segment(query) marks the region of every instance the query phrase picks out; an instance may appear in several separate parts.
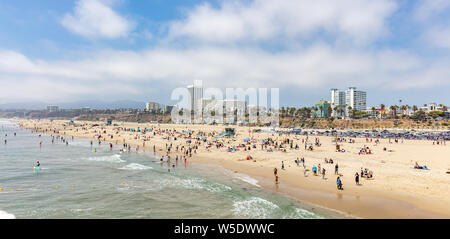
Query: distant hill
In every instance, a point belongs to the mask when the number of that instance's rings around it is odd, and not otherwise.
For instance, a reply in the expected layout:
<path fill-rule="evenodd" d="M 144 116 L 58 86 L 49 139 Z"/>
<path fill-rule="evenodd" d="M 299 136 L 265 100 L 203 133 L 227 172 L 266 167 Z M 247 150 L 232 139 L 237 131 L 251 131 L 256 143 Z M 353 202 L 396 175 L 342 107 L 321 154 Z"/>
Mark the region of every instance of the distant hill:
<path fill-rule="evenodd" d="M 4 104 L 0 104 L 0 110 L 22 109 L 29 110 L 41 110 L 45 109 L 49 105 L 56 105 L 63 109 L 77 109 L 85 107 L 88 107 L 92 109 L 117 109 L 124 108 L 141 109 L 145 109 L 145 102 L 126 100 L 108 102 L 106 101 L 87 100 L 83 101 L 78 101 L 66 103 L 56 103 L 34 102 L 8 103 Z"/>

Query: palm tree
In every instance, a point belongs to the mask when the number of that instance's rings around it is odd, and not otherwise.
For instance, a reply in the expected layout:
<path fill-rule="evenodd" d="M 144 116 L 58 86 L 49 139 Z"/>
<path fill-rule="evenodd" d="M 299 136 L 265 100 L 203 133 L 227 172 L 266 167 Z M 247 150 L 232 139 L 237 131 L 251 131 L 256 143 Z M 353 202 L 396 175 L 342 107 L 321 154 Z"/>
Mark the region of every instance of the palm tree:
<path fill-rule="evenodd" d="M 370 109 L 372 110 L 372 114 L 375 114 L 375 118 L 377 115 L 376 109 L 377 108 L 373 107 Z"/>
<path fill-rule="evenodd" d="M 396 107 L 397 106 L 393 105 L 389 107 L 391 109 L 392 115 L 393 116 L 397 115 L 396 114 Z"/>
<path fill-rule="evenodd" d="M 402 115 L 405 115 L 405 111 L 407 110 L 407 106 L 406 105 L 402 105 L 400 108 L 402 111 Z"/>
<path fill-rule="evenodd" d="M 292 116 L 294 116 L 295 111 L 296 113 L 296 108 L 295 107 L 291 107 L 289 110 L 289 114 Z"/>
<path fill-rule="evenodd" d="M 333 109 L 332 109 L 335 114 L 337 114 L 338 110 L 338 106 L 334 106 Z"/>
<path fill-rule="evenodd" d="M 348 108 L 348 114 L 350 118 L 352 118 L 352 114 L 351 116 L 352 111 L 352 107 L 350 106 L 348 106 L 347 110 Z"/>
<path fill-rule="evenodd" d="M 329 105 L 328 104 L 326 108 L 327 114 L 326 113 L 325 117 L 328 118 L 331 116 L 332 111 L 332 107 Z"/>
<path fill-rule="evenodd" d="M 320 113 L 320 117 L 324 117 L 324 106 L 322 105 L 319 106 Z"/>

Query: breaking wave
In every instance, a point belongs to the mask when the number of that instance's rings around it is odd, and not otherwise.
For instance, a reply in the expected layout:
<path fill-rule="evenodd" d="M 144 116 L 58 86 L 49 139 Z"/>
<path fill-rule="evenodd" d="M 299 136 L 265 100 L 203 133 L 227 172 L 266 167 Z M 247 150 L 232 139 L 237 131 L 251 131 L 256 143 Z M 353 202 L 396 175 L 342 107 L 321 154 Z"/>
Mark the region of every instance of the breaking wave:
<path fill-rule="evenodd" d="M 114 155 L 107 156 L 91 157 L 87 158 L 87 160 L 92 161 L 105 162 L 118 163 L 122 163 L 126 161 L 122 160 L 120 155 L 116 154 Z"/>

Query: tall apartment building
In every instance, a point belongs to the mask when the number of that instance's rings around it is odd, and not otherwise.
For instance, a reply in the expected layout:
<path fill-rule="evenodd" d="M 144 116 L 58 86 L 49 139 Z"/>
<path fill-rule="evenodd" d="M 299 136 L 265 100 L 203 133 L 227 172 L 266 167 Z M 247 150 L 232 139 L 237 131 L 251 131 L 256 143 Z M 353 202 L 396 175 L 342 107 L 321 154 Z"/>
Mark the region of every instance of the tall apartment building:
<path fill-rule="evenodd" d="M 345 98 L 345 92 L 340 91 L 337 89 L 331 89 L 331 101 L 330 99 L 331 106 L 333 110 L 332 115 L 334 117 L 341 117 L 345 115 L 344 107 L 346 99 Z M 341 107 L 343 111 L 342 112 L 338 109 L 336 112 L 334 109 L 336 107 Z"/>
<path fill-rule="evenodd" d="M 333 110 L 332 116 L 336 116 L 340 117 L 345 116 L 350 116 L 349 106 L 352 110 L 361 111 L 366 111 L 367 94 L 363 91 L 356 90 L 356 87 L 350 87 L 344 92 L 337 89 L 331 89 L 331 106 Z M 338 109 L 336 112 L 334 109 L 337 105 Z"/>
<path fill-rule="evenodd" d="M 158 112 L 160 109 L 160 104 L 155 102 L 147 102 L 146 105 L 146 111 L 149 112 Z"/>
<path fill-rule="evenodd" d="M 47 110 L 49 113 L 58 112 L 59 112 L 59 107 L 58 106 L 54 106 L 50 105 L 52 106 L 47 106 Z"/>
<path fill-rule="evenodd" d="M 190 94 L 191 100 L 191 110 L 201 110 L 202 106 L 202 105 L 199 100 L 201 100 L 203 97 L 203 86 L 202 81 L 198 80 L 195 80 L 193 85 L 189 85 L 187 88 Z"/>
<path fill-rule="evenodd" d="M 354 110 L 359 111 L 366 111 L 366 103 L 367 99 L 366 92 L 362 91 L 358 91 L 357 92 L 356 87 L 350 87 L 346 90 L 345 94 L 347 109 L 347 111 L 348 111 L 348 107 L 350 107 Z M 350 114 L 347 112 L 347 116 Z"/>

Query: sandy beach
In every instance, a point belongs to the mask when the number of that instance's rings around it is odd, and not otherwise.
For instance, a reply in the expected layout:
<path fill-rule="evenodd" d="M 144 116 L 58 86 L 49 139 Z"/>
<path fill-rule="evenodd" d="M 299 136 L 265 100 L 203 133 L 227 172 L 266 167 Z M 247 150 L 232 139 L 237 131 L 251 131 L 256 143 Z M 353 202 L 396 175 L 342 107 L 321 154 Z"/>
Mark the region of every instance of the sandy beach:
<path fill-rule="evenodd" d="M 91 139 L 95 146 L 98 142 L 111 143 L 115 149 L 124 148 L 134 152 L 153 151 L 161 157 L 169 156 L 174 162 L 176 157 L 189 163 L 215 164 L 238 173 L 246 174 L 258 180 L 258 185 L 270 190 L 316 205 L 338 211 L 359 218 L 450 218 L 450 173 L 450 145 L 436 144 L 432 141 L 418 140 L 395 140 L 379 139 L 379 143 L 375 143 L 376 139 L 354 138 L 350 144 L 349 139 L 336 143 L 333 137 L 318 136 L 282 135 L 252 131 L 257 128 L 231 126 L 237 134 L 233 138 L 215 138 L 225 130 L 226 126 L 160 124 L 147 124 L 112 122 L 118 126 L 106 126 L 104 122 L 76 121 L 72 124 L 67 120 L 33 120 L 13 119 L 22 127 L 47 134 Z M 365 171 L 374 173 L 372 178 L 360 178 L 360 185 L 355 184 L 355 173 L 361 174 L 361 168 Z M 325 170 L 325 177 L 321 172 L 315 177 L 311 168 L 318 165 Z M 343 190 L 337 190 L 336 180 L 339 175 L 343 183 Z M 426 165 L 429 170 L 413 169 L 416 162 L 420 165 Z M 277 171 L 279 183 L 275 184 L 274 167 Z M 346 152 L 336 152 L 337 143 Z M 305 163 L 296 164 L 295 160 L 303 158 Z M 371 154 L 358 154 L 363 148 Z M 335 165 L 338 164 L 338 175 L 335 174 Z M 313 150 L 305 149 L 305 143 L 307 148 L 311 146 Z M 334 163 L 326 163 L 330 158 Z"/>

